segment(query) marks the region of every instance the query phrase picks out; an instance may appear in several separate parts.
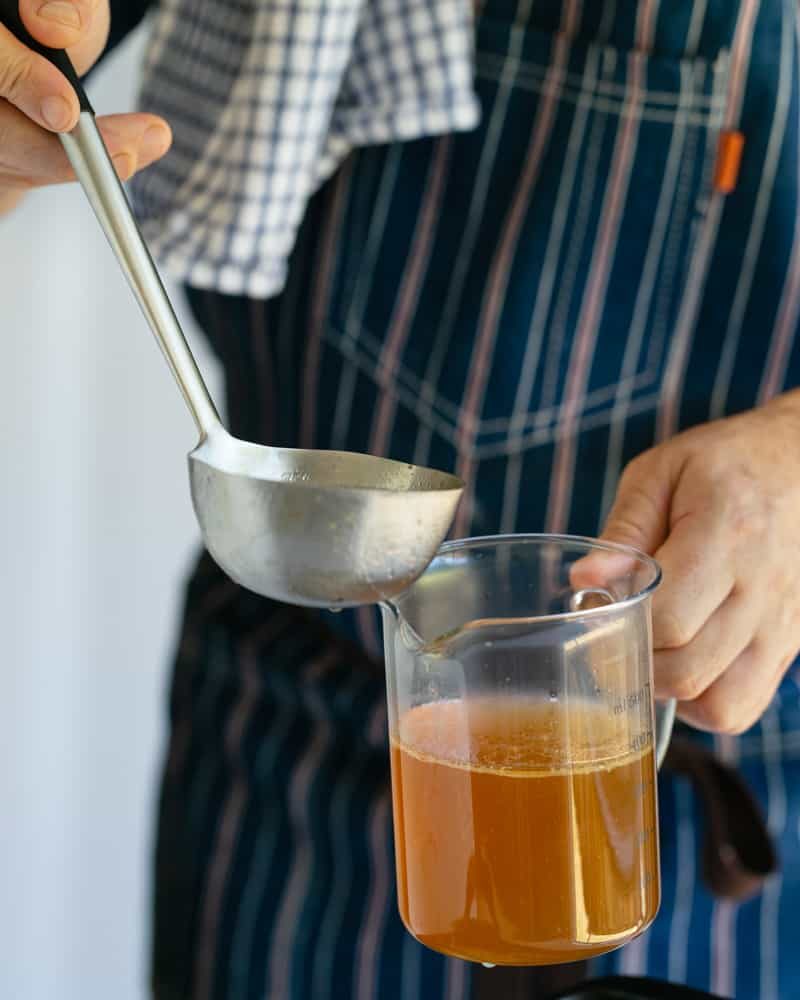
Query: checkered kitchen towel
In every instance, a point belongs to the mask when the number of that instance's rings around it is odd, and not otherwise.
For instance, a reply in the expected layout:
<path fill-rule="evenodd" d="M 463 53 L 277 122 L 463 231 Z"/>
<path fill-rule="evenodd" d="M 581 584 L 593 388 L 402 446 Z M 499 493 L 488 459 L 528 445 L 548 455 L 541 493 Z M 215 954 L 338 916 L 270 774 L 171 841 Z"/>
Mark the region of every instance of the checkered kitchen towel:
<path fill-rule="evenodd" d="M 478 105 L 473 90 L 472 0 L 164 0 L 157 9 L 145 70 L 141 106 L 166 117 L 174 128 L 174 148 L 164 160 L 141 174 L 132 185 L 134 202 L 146 236 L 161 265 L 174 277 L 196 287 L 266 298 L 282 290 L 288 259 L 309 197 L 354 147 L 471 129 L 478 122 Z"/>

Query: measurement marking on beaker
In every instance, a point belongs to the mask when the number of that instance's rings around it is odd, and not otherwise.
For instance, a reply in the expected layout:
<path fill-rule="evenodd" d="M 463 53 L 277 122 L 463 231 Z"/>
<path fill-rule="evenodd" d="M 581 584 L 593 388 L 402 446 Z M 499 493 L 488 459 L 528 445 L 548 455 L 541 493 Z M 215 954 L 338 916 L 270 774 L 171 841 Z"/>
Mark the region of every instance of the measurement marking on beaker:
<path fill-rule="evenodd" d="M 630 749 L 633 751 L 640 751 L 651 745 L 652 741 L 652 731 L 648 729 L 635 734 L 631 737 L 630 744 Z"/>
<path fill-rule="evenodd" d="M 650 690 L 650 684 L 648 680 L 642 687 L 635 691 L 627 693 L 621 696 L 617 696 L 612 705 L 612 710 L 614 715 L 619 715 L 637 708 L 650 704 L 651 695 Z"/>

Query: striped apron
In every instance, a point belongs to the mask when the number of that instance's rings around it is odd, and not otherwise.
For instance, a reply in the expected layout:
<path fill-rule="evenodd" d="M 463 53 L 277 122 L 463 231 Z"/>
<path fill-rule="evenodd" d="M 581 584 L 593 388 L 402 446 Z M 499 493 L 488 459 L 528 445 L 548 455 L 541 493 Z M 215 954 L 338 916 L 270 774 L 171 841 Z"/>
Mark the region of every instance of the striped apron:
<path fill-rule="evenodd" d="M 456 471 L 471 484 L 454 528 L 456 534 L 544 530 L 597 534 L 626 462 L 682 428 L 758 405 L 800 379 L 800 269 L 798 12 L 795 0 L 485 0 L 476 25 L 476 73 L 484 120 L 475 133 L 364 150 L 353 156 L 310 204 L 283 294 L 269 302 L 188 290 L 191 307 L 224 364 L 230 429 L 242 438 L 278 445 L 365 450 Z M 190 583 L 171 697 L 171 736 L 161 792 L 157 849 L 153 978 L 157 1000 L 467 1000 L 475 984 L 470 965 L 425 950 L 404 931 L 396 910 L 384 689 L 378 621 L 372 608 L 335 616 L 288 609 L 235 588 L 204 555 Z M 783 863 L 759 897 L 743 904 L 714 900 L 698 879 L 699 806 L 685 780 L 662 777 L 660 787 L 664 899 L 650 932 L 597 964 L 601 970 L 651 974 L 749 1000 L 800 997 L 800 956 L 794 923 L 800 916 L 800 674 L 794 668 L 761 723 L 739 738 L 699 737 L 739 766 L 764 808 Z M 746 141 L 733 191 L 716 182 L 717 149 L 722 131 L 742 132 Z"/>

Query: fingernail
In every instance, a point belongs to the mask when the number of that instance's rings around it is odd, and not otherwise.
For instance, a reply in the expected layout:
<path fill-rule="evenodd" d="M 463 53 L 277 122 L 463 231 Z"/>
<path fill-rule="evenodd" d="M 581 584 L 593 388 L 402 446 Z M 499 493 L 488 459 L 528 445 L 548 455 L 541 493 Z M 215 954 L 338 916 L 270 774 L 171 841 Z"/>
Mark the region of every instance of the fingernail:
<path fill-rule="evenodd" d="M 132 156 L 127 153 L 119 153 L 112 157 L 115 168 L 119 176 L 123 180 L 128 179 L 134 171 L 134 161 Z"/>
<path fill-rule="evenodd" d="M 169 130 L 163 126 L 157 125 L 152 125 L 143 134 L 140 145 L 140 155 L 142 159 L 151 160 L 156 158 L 163 154 L 168 146 L 170 138 Z"/>
<path fill-rule="evenodd" d="M 58 131 L 65 129 L 71 123 L 73 116 L 72 109 L 68 101 L 62 97 L 58 96 L 51 96 L 42 100 L 41 105 L 41 111 L 42 117 L 49 127 Z"/>
<path fill-rule="evenodd" d="M 67 27 L 76 28 L 81 28 L 81 19 L 79 10 L 72 4 L 67 2 L 59 2 L 48 2 L 39 7 L 37 14 L 41 17 Z"/>

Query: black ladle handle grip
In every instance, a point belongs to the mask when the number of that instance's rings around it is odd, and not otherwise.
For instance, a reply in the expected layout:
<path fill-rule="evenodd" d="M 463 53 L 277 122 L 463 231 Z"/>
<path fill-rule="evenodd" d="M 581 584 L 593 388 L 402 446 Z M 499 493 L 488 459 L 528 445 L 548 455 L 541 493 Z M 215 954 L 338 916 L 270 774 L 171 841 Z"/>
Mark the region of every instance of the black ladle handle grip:
<path fill-rule="evenodd" d="M 19 0 L 0 0 L 0 22 L 22 43 L 51 62 L 68 80 L 74 89 L 79 102 L 81 111 L 94 113 L 79 77 L 71 61 L 65 50 L 49 48 L 43 45 L 31 36 L 20 17 L 19 8 Z"/>

